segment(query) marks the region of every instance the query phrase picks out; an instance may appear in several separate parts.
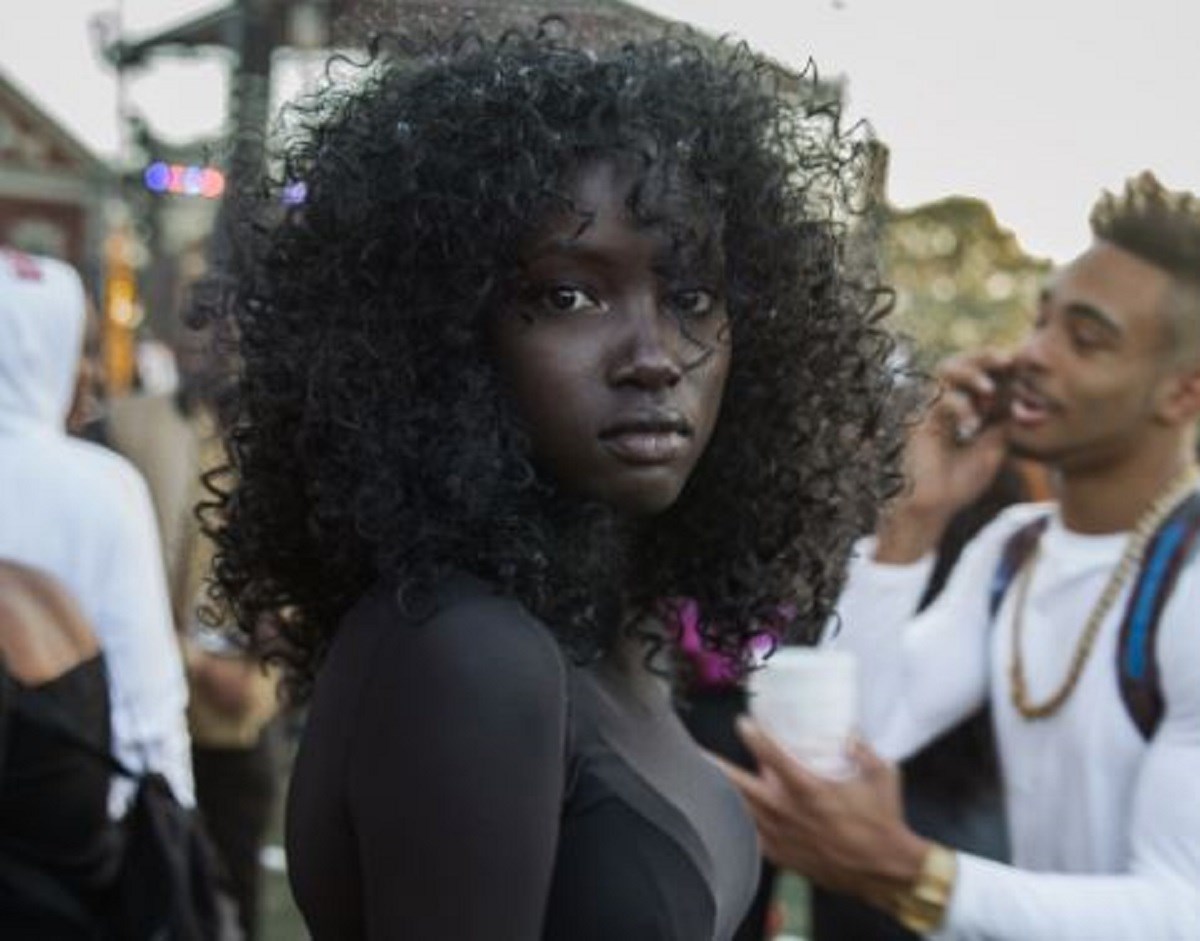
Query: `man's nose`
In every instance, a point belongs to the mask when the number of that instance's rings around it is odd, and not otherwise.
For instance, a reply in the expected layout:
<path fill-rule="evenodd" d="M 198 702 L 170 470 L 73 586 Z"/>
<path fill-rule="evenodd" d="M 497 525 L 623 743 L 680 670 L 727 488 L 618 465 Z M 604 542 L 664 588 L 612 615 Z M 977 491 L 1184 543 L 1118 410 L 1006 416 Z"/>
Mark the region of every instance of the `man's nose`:
<path fill-rule="evenodd" d="M 1015 351 L 1014 356 L 1014 362 L 1017 367 L 1023 367 L 1029 369 L 1044 369 L 1052 359 L 1054 339 L 1053 332 L 1047 324 L 1039 324 L 1031 328 Z"/>

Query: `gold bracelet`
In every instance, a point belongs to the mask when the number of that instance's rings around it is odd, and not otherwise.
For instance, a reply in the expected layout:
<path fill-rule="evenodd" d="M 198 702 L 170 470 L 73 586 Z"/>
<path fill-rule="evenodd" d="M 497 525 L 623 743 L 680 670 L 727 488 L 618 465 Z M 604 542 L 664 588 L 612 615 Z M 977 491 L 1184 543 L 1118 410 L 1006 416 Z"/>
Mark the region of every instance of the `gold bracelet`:
<path fill-rule="evenodd" d="M 893 914 L 902 925 L 915 933 L 924 934 L 937 930 L 944 920 L 956 880 L 957 868 L 957 858 L 955 852 L 937 843 L 932 843 L 923 860 L 919 874 L 911 886 L 897 895 L 894 901 Z"/>

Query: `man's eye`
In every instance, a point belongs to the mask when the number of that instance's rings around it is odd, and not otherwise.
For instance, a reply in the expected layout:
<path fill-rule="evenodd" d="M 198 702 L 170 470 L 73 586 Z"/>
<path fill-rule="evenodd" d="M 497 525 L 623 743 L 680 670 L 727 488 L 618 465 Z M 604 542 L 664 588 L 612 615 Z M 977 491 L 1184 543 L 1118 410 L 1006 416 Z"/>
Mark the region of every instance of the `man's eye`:
<path fill-rule="evenodd" d="M 565 313 L 583 311 L 602 307 L 589 293 L 582 289 L 571 285 L 552 285 L 545 289 L 542 295 L 542 305 L 547 309 L 556 313 Z"/>
<path fill-rule="evenodd" d="M 669 301 L 672 308 L 689 317 L 701 317 L 711 312 L 716 307 L 716 299 L 712 293 L 704 289 L 697 288 L 673 292 L 670 296 Z"/>
<path fill-rule="evenodd" d="M 1074 347 L 1083 351 L 1088 351 L 1111 345 L 1113 338 L 1110 333 L 1100 325 L 1092 321 L 1080 318 L 1068 321 L 1067 328 L 1069 340 Z"/>

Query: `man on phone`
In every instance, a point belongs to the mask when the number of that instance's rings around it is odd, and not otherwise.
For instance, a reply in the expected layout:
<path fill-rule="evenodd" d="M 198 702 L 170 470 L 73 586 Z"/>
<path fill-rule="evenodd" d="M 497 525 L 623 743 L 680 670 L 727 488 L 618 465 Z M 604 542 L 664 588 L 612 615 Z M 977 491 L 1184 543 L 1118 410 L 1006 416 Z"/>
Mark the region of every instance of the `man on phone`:
<path fill-rule="evenodd" d="M 889 912 L 914 930 L 947 938 L 1004 941 L 1200 939 L 1200 622 L 1200 507 L 1195 460 L 1200 403 L 1200 199 L 1166 190 L 1148 172 L 1129 182 L 1120 196 L 1104 194 L 1092 212 L 1093 245 L 1048 281 L 1027 340 L 1013 353 L 982 352 L 953 359 L 938 372 L 944 392 L 908 445 L 912 485 L 857 554 L 841 601 L 838 643 L 858 652 L 862 676 L 862 729 L 872 747 L 858 746 L 859 775 L 843 782 L 823 779 L 806 770 L 761 730 L 746 722 L 742 735 L 761 763 L 759 776 L 729 769 L 756 816 L 768 855 L 829 888 L 851 893 Z M 991 700 L 1004 777 L 1014 863 L 1006 867 L 917 837 L 902 821 L 892 760 L 905 757 L 985 701 Z M 935 545 L 952 513 L 973 498 L 1005 450 L 1045 463 L 1057 478 L 1058 502 L 1011 507 L 970 542 L 938 601 L 913 617 Z"/>

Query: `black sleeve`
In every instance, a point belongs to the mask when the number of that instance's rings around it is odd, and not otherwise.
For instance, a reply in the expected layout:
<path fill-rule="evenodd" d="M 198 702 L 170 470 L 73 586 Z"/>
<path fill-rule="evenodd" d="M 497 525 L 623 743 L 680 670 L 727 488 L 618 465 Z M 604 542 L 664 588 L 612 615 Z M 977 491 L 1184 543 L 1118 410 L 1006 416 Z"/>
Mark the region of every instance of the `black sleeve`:
<path fill-rule="evenodd" d="M 352 711 L 309 732 L 346 736 L 341 752 L 345 756 L 341 788 L 345 824 L 351 833 L 361 918 L 356 926 L 371 941 L 426 939 L 525 941 L 539 937 L 555 855 L 565 773 L 566 679 L 562 656 L 549 632 L 510 600 L 484 597 L 458 602 L 421 626 L 390 623 L 363 663 L 345 672 L 346 687 L 336 690 L 340 676 L 322 678 L 338 708 Z M 305 741 L 309 752 L 337 753 L 338 742 Z M 339 878 L 327 865 L 317 878 Z"/>
<path fill-rule="evenodd" d="M 0 781 L 4 780 L 9 744 L 9 727 L 12 708 L 13 688 L 6 669 L 3 655 L 0 653 Z"/>

